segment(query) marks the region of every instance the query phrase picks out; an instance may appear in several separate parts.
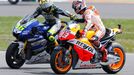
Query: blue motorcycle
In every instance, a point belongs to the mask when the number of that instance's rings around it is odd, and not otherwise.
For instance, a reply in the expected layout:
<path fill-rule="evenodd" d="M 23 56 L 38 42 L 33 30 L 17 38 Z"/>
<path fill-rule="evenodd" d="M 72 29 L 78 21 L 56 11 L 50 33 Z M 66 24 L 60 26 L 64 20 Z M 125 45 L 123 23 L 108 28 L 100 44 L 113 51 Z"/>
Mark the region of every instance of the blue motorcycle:
<path fill-rule="evenodd" d="M 7 49 L 6 54 L 6 59 L 7 65 L 11 68 L 15 69 L 19 69 L 24 63 L 29 64 L 35 64 L 44 63 L 48 63 L 50 59 L 50 55 L 52 52 L 53 48 L 57 45 L 58 45 L 57 41 L 55 39 L 55 42 L 50 42 L 46 39 L 43 37 L 46 36 L 47 30 L 49 29 L 49 25 L 44 26 L 44 25 L 37 20 L 35 19 L 31 19 L 31 17 L 30 16 L 26 16 L 15 25 L 12 32 L 13 32 L 13 36 L 17 39 L 15 40 L 11 43 Z"/>

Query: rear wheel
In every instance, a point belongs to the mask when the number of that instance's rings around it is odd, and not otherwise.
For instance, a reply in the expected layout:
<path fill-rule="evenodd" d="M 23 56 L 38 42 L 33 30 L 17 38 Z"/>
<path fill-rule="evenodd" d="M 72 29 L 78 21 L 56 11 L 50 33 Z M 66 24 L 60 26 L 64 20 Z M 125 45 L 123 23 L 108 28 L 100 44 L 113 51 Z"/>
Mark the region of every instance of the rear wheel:
<path fill-rule="evenodd" d="M 9 67 L 13 69 L 18 69 L 24 64 L 25 60 L 23 59 L 22 58 L 18 53 L 18 49 L 19 51 L 18 46 L 20 46 L 16 43 L 12 43 L 12 45 L 11 43 L 6 52 L 6 62 Z"/>
<path fill-rule="evenodd" d="M 63 74 L 67 73 L 70 69 L 72 65 L 72 55 L 70 54 L 66 56 L 64 57 L 66 58 L 63 58 L 64 54 L 63 55 L 63 50 L 54 50 L 51 56 L 50 64 L 53 71 L 58 74 Z"/>
<path fill-rule="evenodd" d="M 113 43 L 112 47 L 113 47 L 114 54 L 119 56 L 120 57 L 120 61 L 116 63 L 104 66 L 102 66 L 103 70 L 108 73 L 110 74 L 114 74 L 120 71 L 123 67 L 125 63 L 126 58 L 124 50 L 122 46 L 116 43 Z"/>

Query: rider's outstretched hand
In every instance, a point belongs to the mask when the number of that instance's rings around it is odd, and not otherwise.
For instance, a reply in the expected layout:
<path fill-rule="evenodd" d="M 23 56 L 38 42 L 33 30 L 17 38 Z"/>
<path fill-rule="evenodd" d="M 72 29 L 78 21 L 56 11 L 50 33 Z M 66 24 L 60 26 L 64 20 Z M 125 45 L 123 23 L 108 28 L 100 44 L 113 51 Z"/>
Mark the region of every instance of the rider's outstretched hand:
<path fill-rule="evenodd" d="M 75 15 L 71 15 L 70 18 L 70 20 L 73 20 L 77 19 L 77 16 Z"/>
<path fill-rule="evenodd" d="M 93 41 L 97 41 L 99 39 L 97 35 L 96 37 L 95 35 L 89 40 Z"/>

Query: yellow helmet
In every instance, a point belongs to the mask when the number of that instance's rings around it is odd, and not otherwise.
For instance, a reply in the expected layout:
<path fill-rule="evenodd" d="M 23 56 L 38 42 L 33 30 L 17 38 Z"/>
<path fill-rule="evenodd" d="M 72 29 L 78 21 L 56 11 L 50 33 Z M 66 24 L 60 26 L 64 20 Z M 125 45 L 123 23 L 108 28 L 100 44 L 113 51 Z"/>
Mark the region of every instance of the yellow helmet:
<path fill-rule="evenodd" d="M 44 4 L 49 1 L 47 0 L 38 0 L 39 4 Z"/>
<path fill-rule="evenodd" d="M 48 14 L 51 10 L 51 6 L 52 8 L 53 3 L 52 3 L 48 0 L 38 0 L 39 4 L 43 11 L 47 12 Z"/>

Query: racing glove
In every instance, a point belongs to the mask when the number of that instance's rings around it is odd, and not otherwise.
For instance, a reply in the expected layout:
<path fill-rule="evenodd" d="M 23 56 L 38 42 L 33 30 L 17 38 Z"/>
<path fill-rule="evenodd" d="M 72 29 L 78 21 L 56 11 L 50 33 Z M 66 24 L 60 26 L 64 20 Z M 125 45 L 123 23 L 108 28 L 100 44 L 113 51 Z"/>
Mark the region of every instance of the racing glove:
<path fill-rule="evenodd" d="M 98 36 L 95 35 L 89 40 L 94 41 L 98 41 L 99 40 Z"/>
<path fill-rule="evenodd" d="M 77 19 L 77 16 L 75 15 L 71 15 L 70 18 L 70 20 L 73 20 Z"/>

